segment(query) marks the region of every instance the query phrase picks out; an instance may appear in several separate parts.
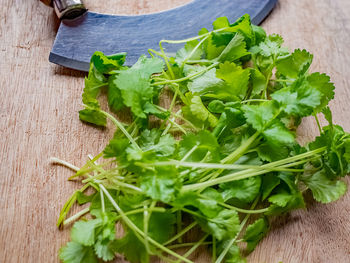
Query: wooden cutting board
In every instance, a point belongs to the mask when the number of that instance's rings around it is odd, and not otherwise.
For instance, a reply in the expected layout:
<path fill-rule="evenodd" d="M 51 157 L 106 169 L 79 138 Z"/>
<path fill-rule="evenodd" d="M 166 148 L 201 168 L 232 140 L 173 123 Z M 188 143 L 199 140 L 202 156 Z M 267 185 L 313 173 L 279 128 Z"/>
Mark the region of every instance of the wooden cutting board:
<path fill-rule="evenodd" d="M 0 163 L 0 262 L 12 263 L 21 262 L 59 262 L 56 251 L 69 239 L 69 230 L 59 231 L 55 225 L 59 211 L 71 192 L 78 186 L 66 180 L 71 173 L 63 167 L 49 165 L 49 157 L 54 156 L 70 161 L 80 167 L 87 159 L 87 154 L 96 154 L 103 149 L 114 129 L 102 131 L 79 122 L 77 112 L 80 108 L 84 74 L 49 64 L 47 58 L 59 24 L 52 11 L 38 1 L 23 1 L 1 0 L 0 16 Z M 268 33 L 278 32 L 285 38 L 286 46 L 293 48 L 305 48 L 315 55 L 312 70 L 328 73 L 336 85 L 336 98 L 331 104 L 335 120 L 350 132 L 350 83 L 349 79 L 350 73 L 350 0 L 280 0 L 276 8 L 263 24 Z M 270 233 L 249 257 L 249 263 L 301 263 L 343 263 L 350 262 L 350 192 L 344 197 L 334 204 L 322 205 L 309 202 L 307 211 L 296 211 L 289 215 L 276 221 Z M 104 0 L 85 0 L 88 8 L 95 11 L 123 14 L 136 14 L 154 12 L 184 4 L 190 0 L 109 0 L 114 5 L 106 5 Z M 306 141 L 317 135 L 317 129 L 312 120 L 305 120 L 298 132 L 301 140 Z M 209 257 L 203 250 L 194 254 L 193 261 L 198 262 L 209 262 Z M 125 262 L 119 258 L 116 263 Z"/>

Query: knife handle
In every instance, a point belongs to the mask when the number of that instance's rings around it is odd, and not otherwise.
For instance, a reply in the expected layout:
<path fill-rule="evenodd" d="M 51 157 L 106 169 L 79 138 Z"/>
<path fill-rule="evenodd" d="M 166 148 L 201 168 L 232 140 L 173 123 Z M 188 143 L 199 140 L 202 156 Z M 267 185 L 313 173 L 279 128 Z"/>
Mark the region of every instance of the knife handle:
<path fill-rule="evenodd" d="M 85 13 L 87 10 L 84 5 L 82 0 L 39 0 L 45 4 L 54 8 L 57 15 L 60 19 L 73 19 L 78 17 Z"/>

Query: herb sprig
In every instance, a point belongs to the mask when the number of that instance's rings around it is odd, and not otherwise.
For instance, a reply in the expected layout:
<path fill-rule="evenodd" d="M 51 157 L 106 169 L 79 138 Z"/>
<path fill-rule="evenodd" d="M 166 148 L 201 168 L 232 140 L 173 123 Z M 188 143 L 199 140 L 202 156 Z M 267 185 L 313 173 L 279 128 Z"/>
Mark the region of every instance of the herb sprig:
<path fill-rule="evenodd" d="M 244 254 L 251 252 L 268 232 L 270 217 L 305 207 L 303 192 L 310 191 L 317 202 L 326 203 L 338 200 L 346 191 L 346 184 L 341 180 L 350 170 L 350 135 L 333 122 L 328 103 L 334 96 L 334 86 L 327 75 L 309 72 L 313 56 L 305 50 L 298 49 L 291 53 L 282 46 L 284 40 L 278 35 L 267 36 L 262 28 L 251 24 L 249 15 L 245 15 L 232 24 L 224 16 L 213 22 L 213 32 L 203 28 L 196 37 L 177 41 L 161 40 L 158 51 L 150 49 L 150 58 L 143 56 L 131 67 L 123 66 L 127 54 L 121 53 L 109 57 L 98 51 L 93 55 L 82 98 L 85 108 L 78 113 L 81 120 L 99 126 L 106 126 L 108 119 L 118 128 L 104 151 L 91 159 L 80 169 L 57 159 L 52 160 L 77 171 L 70 179 L 82 178 L 83 186 L 72 195 L 62 209 L 57 225 L 61 227 L 74 222 L 71 233 L 71 241 L 60 250 L 60 259 L 66 263 L 89 263 L 112 260 L 117 253 L 122 254 L 131 262 L 150 262 L 150 256 L 156 256 L 166 262 L 192 262 L 189 257 L 199 246 L 207 246 L 212 253 L 212 262 L 245 262 L 241 249 L 244 244 Z M 302 147 L 295 139 L 295 131 L 303 117 L 315 116 L 321 134 L 313 141 Z M 110 112 L 117 113 L 128 108 L 133 119 L 132 123 L 122 123 L 112 113 L 101 110 L 98 98 L 101 90 L 106 90 Z M 170 90 L 173 96 L 168 110 L 158 104 L 163 90 Z M 186 44 L 173 57 L 167 56 L 164 44 Z M 90 205 L 67 219 L 70 208 L 77 203 Z M 194 228 L 199 231 L 197 240 L 188 240 L 185 235 Z M 330 124 L 321 128 L 317 116 L 321 112 Z M 116 224 L 122 225 L 123 233 L 116 233 Z M 186 248 L 185 254 L 179 254 L 177 248 Z M 87 189 L 92 189 L 92 194 L 86 195 Z"/>

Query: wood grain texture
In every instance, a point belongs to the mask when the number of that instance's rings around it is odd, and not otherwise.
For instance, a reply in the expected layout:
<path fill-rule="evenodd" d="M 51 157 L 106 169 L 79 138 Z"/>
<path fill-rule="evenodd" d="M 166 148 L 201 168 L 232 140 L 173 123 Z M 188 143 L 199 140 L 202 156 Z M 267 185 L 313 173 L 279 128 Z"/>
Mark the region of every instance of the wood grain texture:
<path fill-rule="evenodd" d="M 0 201 L 0 262 L 59 262 L 56 251 L 69 239 L 69 231 L 57 231 L 55 224 L 60 209 L 67 198 L 77 185 L 66 180 L 71 173 L 63 167 L 49 165 L 49 157 L 54 156 L 71 161 L 78 166 L 85 162 L 88 154 L 95 154 L 102 150 L 113 130 L 111 129 L 101 130 L 82 124 L 77 115 L 80 105 L 84 74 L 49 64 L 47 59 L 58 26 L 58 22 L 52 11 L 38 1 L 2 0 L 0 12 L 0 126 Z M 331 104 L 335 121 L 350 131 L 349 89 L 350 61 L 350 0 L 280 0 L 278 6 L 266 20 L 263 25 L 269 33 L 276 32 L 284 36 L 287 46 L 294 48 L 305 48 L 315 55 L 312 69 L 330 74 L 336 86 L 335 100 Z M 284 263 L 314 262 L 321 263 L 343 263 L 350 262 L 350 193 L 337 202 L 329 205 L 320 205 L 309 201 L 307 211 L 296 211 L 286 217 L 276 220 L 271 232 L 249 257 L 249 263 L 276 263 L 280 261 Z M 151 0 L 107 1 L 113 5 L 106 6 L 106 0 L 86 1 L 87 7 L 95 11 L 124 14 L 148 13 L 166 9 L 186 3 L 189 0 Z M 316 125 L 310 120 L 305 120 L 298 132 L 303 142 L 317 135 Z M 208 255 L 202 251 L 195 253 L 193 260 L 197 262 L 209 262 Z M 116 263 L 123 262 L 121 258 Z"/>

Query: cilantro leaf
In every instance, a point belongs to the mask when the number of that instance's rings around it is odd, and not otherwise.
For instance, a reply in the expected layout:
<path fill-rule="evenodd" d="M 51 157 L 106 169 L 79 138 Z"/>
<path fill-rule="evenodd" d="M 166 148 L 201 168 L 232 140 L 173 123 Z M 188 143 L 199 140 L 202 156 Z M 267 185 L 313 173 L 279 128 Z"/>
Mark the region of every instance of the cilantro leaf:
<path fill-rule="evenodd" d="M 59 254 L 59 256 L 63 263 L 97 263 L 98 261 L 97 257 L 95 256 L 94 251 L 91 246 L 85 246 L 79 243 L 75 242 L 68 242 L 66 246 L 61 248 Z"/>
<path fill-rule="evenodd" d="M 137 238 L 133 232 L 129 230 L 123 238 L 119 239 L 116 240 L 115 245 L 115 249 L 118 253 L 123 254 L 126 258 L 126 259 L 132 263 L 149 263 L 149 256 L 145 247 L 143 243 Z"/>
<path fill-rule="evenodd" d="M 143 111 L 144 105 L 148 102 L 152 100 L 153 94 L 153 89 L 150 84 L 150 79 L 151 74 L 163 71 L 164 63 L 161 59 L 157 58 L 146 58 L 145 56 L 141 56 L 139 60 L 129 69 L 123 71 L 119 74 L 117 78 L 111 81 L 120 89 L 123 102 L 126 106 L 131 107 L 131 111 L 138 117 L 142 118 L 146 118 L 146 115 Z"/>
<path fill-rule="evenodd" d="M 211 127 L 215 127 L 218 121 L 216 117 L 207 110 L 199 96 L 194 96 L 190 94 L 186 94 L 187 99 L 188 97 L 189 104 L 183 107 L 182 106 L 182 111 L 185 118 L 190 121 L 196 126 L 200 128 L 206 127 L 207 126 Z"/>
<path fill-rule="evenodd" d="M 91 62 L 98 71 L 104 74 L 108 73 L 113 70 L 119 69 L 119 67 L 123 65 L 125 61 L 126 53 L 119 53 L 114 55 L 108 56 L 104 55 L 101 51 L 96 51 L 91 58 Z"/>
<path fill-rule="evenodd" d="M 258 131 L 263 131 L 271 122 L 274 118 L 277 112 L 277 109 L 275 104 L 271 101 L 270 102 L 266 102 L 259 105 L 243 105 L 242 107 L 243 111 L 248 123 L 252 125 L 252 127 Z"/>
<path fill-rule="evenodd" d="M 303 117 L 311 114 L 321 103 L 322 94 L 319 90 L 314 87 L 309 85 L 308 81 L 304 77 L 294 82 L 292 86 L 281 89 L 271 94 L 271 97 L 279 103 L 281 107 L 287 114 L 292 115 Z"/>
<path fill-rule="evenodd" d="M 304 74 L 309 68 L 312 62 L 313 56 L 313 55 L 309 53 L 305 50 L 296 49 L 293 53 L 277 61 L 276 65 L 278 73 L 276 74 L 278 75 L 280 74 L 288 78 L 290 78 L 295 79 Z"/>
<path fill-rule="evenodd" d="M 157 167 L 154 172 L 149 171 L 142 175 L 141 179 L 140 186 L 144 193 L 155 200 L 159 200 L 165 202 L 163 203 L 168 203 L 174 199 L 177 192 L 179 188 L 178 183 L 177 170 L 172 167 Z"/>
<path fill-rule="evenodd" d="M 197 162 L 203 160 L 207 155 L 207 162 L 212 161 L 216 161 L 220 159 L 219 152 L 219 145 L 216 139 L 210 132 L 204 130 L 194 134 L 189 134 L 183 137 L 180 143 L 179 148 L 179 158 L 182 159 L 187 155 L 186 161 Z M 189 156 L 188 155 L 188 151 L 194 151 Z"/>
<path fill-rule="evenodd" d="M 201 218 L 195 218 L 204 231 L 211 234 L 220 241 L 221 240 L 232 238 L 237 234 L 240 228 L 240 221 L 237 212 L 234 210 L 230 210 L 224 209 L 218 213 L 216 217 L 205 220 Z"/>
<path fill-rule="evenodd" d="M 79 221 L 75 223 L 72 229 L 71 233 L 71 237 L 73 241 L 81 244 L 86 246 L 90 246 L 94 244 L 95 240 L 95 229 L 101 225 L 102 223 L 103 222 L 99 219 L 93 219 L 95 220 L 83 221 Z"/>
<path fill-rule="evenodd" d="M 267 234 L 269 226 L 268 220 L 264 217 L 257 220 L 252 224 L 251 224 L 247 227 L 246 232 L 243 239 L 247 242 L 247 248 L 248 252 L 252 252 L 263 237 Z"/>
<path fill-rule="evenodd" d="M 225 81 L 225 82 L 228 86 L 231 94 L 242 99 L 245 97 L 247 92 L 249 79 L 250 71 L 239 66 L 235 65 L 235 63 L 226 62 L 224 63 L 219 65 L 219 68 L 216 73 L 216 76 L 221 79 Z"/>
<path fill-rule="evenodd" d="M 252 177 L 245 179 L 222 184 L 220 184 L 220 188 L 223 190 L 222 194 L 225 201 L 226 201 L 232 198 L 238 199 L 238 200 L 246 203 L 250 203 L 251 202 L 256 198 L 260 191 L 261 182 L 261 178 L 258 176 L 254 176 L 256 177 Z"/>
<path fill-rule="evenodd" d="M 347 189 L 346 185 L 343 181 L 337 180 L 331 180 L 325 175 L 325 171 L 321 170 L 311 175 L 305 175 L 300 178 L 311 191 L 316 201 L 323 203 L 329 203 L 337 200 L 344 195 Z"/>
<path fill-rule="evenodd" d="M 232 39 L 222 51 L 217 60 L 221 62 L 230 61 L 234 61 L 250 54 L 247 50 L 246 47 L 246 42 L 244 41 L 244 37 L 241 33 L 236 33 L 234 37 Z"/>
<path fill-rule="evenodd" d="M 175 59 L 176 63 L 181 66 L 185 59 L 192 60 L 200 60 L 203 54 L 203 50 L 199 48 L 198 48 L 194 51 L 193 51 L 198 44 L 199 42 L 196 40 L 188 42 L 187 42 L 185 46 L 184 47 L 177 51 Z"/>

